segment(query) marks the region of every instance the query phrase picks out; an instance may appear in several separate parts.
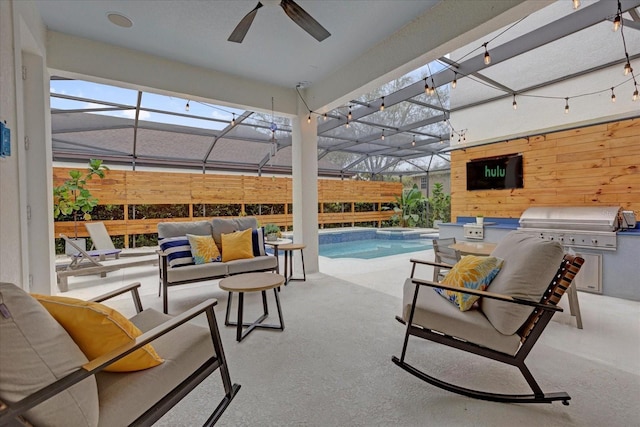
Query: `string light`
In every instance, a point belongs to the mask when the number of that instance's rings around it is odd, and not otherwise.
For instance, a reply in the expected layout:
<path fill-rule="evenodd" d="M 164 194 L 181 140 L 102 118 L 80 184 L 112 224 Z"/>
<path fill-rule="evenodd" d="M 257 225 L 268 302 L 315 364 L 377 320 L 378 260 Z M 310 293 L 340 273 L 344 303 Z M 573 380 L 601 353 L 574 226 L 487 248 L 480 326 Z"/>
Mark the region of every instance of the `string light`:
<path fill-rule="evenodd" d="M 432 84 L 428 91 L 429 95 L 433 95 L 435 92 L 435 83 L 432 75 L 431 78 Z"/>
<path fill-rule="evenodd" d="M 633 69 L 631 67 L 630 62 L 627 61 L 625 64 L 624 69 L 624 74 L 625 76 L 633 72 Z"/>
<path fill-rule="evenodd" d="M 232 122 L 231 120 L 231 126 L 235 126 L 236 124 L 235 117 L 235 113 L 231 113 L 233 114 Z"/>
<path fill-rule="evenodd" d="M 573 0 L 573 6 L 574 10 L 577 10 L 580 6 L 581 3 L 580 0 Z"/>
<path fill-rule="evenodd" d="M 188 100 L 185 106 L 185 111 L 189 112 L 190 108 L 190 100 Z"/>
<path fill-rule="evenodd" d="M 348 129 L 350 126 L 350 124 L 348 120 L 347 121 L 345 125 L 346 128 Z"/>
<path fill-rule="evenodd" d="M 324 121 L 327 121 L 328 118 L 327 113 L 324 113 L 323 118 Z"/>
<path fill-rule="evenodd" d="M 429 94 L 430 88 L 429 90 L 429 86 L 427 82 L 427 78 L 425 76 L 424 82 L 425 80 L 425 94 Z"/>
<path fill-rule="evenodd" d="M 517 110 L 517 107 L 516 96 L 514 92 L 513 97 L 513 101 L 512 105 L 514 110 Z"/>
<path fill-rule="evenodd" d="M 616 97 L 614 91 L 614 87 L 612 87 L 611 90 L 611 102 L 614 103 L 616 102 Z"/>
<path fill-rule="evenodd" d="M 456 88 L 457 84 L 457 72 L 454 72 L 454 78 L 451 84 L 451 86 L 454 90 Z"/>
<path fill-rule="evenodd" d="M 569 99 L 567 96 L 565 99 L 566 102 L 564 111 L 566 115 L 567 114 L 569 113 L 569 102 L 568 104 Z"/>
<path fill-rule="evenodd" d="M 613 24 L 613 31 L 615 32 L 619 30 L 621 25 L 621 17 L 619 13 L 618 13 L 614 19 Z"/>
<path fill-rule="evenodd" d="M 383 95 L 382 100 L 380 107 L 380 111 L 384 111 L 385 107 L 384 98 L 385 98 Z"/>
<path fill-rule="evenodd" d="M 483 45 L 485 49 L 484 57 L 484 61 L 485 65 L 489 65 L 491 62 L 491 57 L 488 51 L 487 47 L 487 43 L 484 43 Z"/>
<path fill-rule="evenodd" d="M 634 85 L 635 89 L 632 96 L 632 101 L 637 101 L 639 97 L 639 94 L 637 84 L 634 78 Z"/>
<path fill-rule="evenodd" d="M 347 116 L 348 120 L 351 120 L 352 118 L 351 106 L 350 108 L 349 106 L 348 114 Z"/>
<path fill-rule="evenodd" d="M 412 146 L 415 146 L 416 145 L 415 136 L 416 135 L 413 135 L 412 144 Z"/>
<path fill-rule="evenodd" d="M 381 137 L 381 141 L 382 139 L 384 142 L 385 138 L 384 129 L 382 129 Z"/>
<path fill-rule="evenodd" d="M 311 122 L 311 110 L 309 110 L 309 114 L 307 119 L 307 123 L 310 124 Z"/>

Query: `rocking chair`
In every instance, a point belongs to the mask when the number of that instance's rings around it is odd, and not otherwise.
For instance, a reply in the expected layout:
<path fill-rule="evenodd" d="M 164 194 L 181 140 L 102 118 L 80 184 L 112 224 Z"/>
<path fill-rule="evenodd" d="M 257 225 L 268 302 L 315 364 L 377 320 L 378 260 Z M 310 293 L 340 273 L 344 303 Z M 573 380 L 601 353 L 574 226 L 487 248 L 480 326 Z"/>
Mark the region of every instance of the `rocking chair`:
<path fill-rule="evenodd" d="M 555 312 L 564 311 L 557 304 L 584 262 L 582 258 L 570 255 L 563 255 L 562 247 L 556 242 L 545 241 L 515 230 L 504 237 L 491 255 L 503 259 L 503 267 L 488 287 L 492 292 L 447 285 L 411 277 L 404 284 L 403 315 L 395 318 L 407 326 L 401 356 L 391 358 L 394 363 L 413 375 L 437 387 L 469 397 L 492 401 L 518 403 L 548 403 L 559 401 L 568 406 L 571 397 L 565 392 L 544 393 L 525 364 L 525 359 L 551 319 Z M 525 378 L 534 394 L 500 394 L 466 388 L 433 377 L 404 361 L 410 336 L 418 337 L 517 367 Z M 428 287 L 459 292 L 480 297 L 479 304 L 475 304 L 471 310 L 463 311 Z M 437 263 L 412 259 L 413 263 L 439 266 Z"/>

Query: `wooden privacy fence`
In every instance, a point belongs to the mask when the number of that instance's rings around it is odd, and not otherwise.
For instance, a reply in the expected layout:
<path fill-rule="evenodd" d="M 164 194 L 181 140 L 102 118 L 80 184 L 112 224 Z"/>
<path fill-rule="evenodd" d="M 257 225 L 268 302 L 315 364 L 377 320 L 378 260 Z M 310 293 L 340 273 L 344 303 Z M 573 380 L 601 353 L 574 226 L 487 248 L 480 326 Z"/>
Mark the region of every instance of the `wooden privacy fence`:
<path fill-rule="evenodd" d="M 213 218 L 206 212 L 213 206 L 233 205 L 238 211 L 237 215 L 255 215 L 262 224 L 273 223 L 288 229 L 292 227 L 292 179 L 284 177 L 264 177 L 237 175 L 213 175 L 180 173 L 129 171 L 109 170 L 103 179 L 94 178 L 86 185 L 99 201 L 99 205 L 122 206 L 123 219 L 103 220 L 111 236 L 124 236 L 125 247 L 128 245 L 130 235 L 157 233 L 157 223 L 168 221 L 189 221 Z M 355 225 L 362 223 L 375 223 L 379 226 L 393 216 L 393 211 L 381 209 L 386 205 L 391 204 L 402 191 L 402 183 L 318 179 L 319 226 L 337 223 Z M 133 217 L 136 210 L 131 208 L 144 205 L 187 205 L 188 216 L 158 218 Z M 85 168 L 57 168 L 53 169 L 54 187 L 61 184 L 68 178 L 70 169 L 81 170 Z M 55 238 L 61 233 L 74 235 L 73 221 L 55 221 Z M 278 213 L 255 214 L 263 207 L 277 206 Z M 83 224 L 79 223 L 77 236 L 84 237 L 89 236 Z"/>

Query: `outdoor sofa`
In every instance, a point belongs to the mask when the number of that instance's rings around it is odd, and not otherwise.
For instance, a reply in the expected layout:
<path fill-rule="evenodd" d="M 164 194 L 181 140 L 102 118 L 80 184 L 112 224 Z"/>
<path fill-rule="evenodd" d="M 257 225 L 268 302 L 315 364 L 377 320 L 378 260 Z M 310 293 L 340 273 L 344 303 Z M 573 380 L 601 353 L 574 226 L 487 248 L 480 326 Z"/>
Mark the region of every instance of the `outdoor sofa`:
<path fill-rule="evenodd" d="M 206 220 L 187 222 L 163 222 L 158 224 L 158 236 L 160 247 L 159 275 L 163 299 L 163 307 L 164 313 L 168 313 L 168 288 L 172 286 L 226 277 L 232 275 L 251 272 L 276 271 L 278 267 L 277 257 L 265 254 L 263 230 L 259 228 L 256 217 L 242 217 L 227 219 L 217 218 Z M 206 259 L 204 263 L 198 264 L 194 256 L 189 240 L 189 236 L 211 236 L 220 252 L 220 260 L 214 260 Z M 251 254 L 246 253 L 231 257 L 237 259 L 225 260 L 231 249 L 223 244 L 223 234 L 225 240 L 233 233 L 245 231 L 251 229 L 251 241 L 252 247 Z"/>

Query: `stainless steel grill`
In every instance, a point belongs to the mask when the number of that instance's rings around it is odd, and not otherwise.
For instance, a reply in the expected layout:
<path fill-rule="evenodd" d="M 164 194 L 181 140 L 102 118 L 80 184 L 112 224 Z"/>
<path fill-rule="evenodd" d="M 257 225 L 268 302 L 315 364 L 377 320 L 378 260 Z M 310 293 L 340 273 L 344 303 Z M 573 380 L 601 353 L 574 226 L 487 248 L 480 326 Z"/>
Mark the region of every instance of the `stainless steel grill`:
<path fill-rule="evenodd" d="M 536 235 L 545 240 L 554 240 L 560 242 L 564 247 L 589 248 L 605 250 L 617 250 L 617 236 L 616 231 L 619 227 L 619 213 L 622 208 L 615 206 L 604 206 L 602 207 L 532 207 L 527 209 L 519 219 L 519 229 Z"/>

